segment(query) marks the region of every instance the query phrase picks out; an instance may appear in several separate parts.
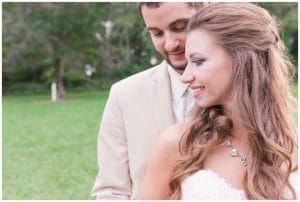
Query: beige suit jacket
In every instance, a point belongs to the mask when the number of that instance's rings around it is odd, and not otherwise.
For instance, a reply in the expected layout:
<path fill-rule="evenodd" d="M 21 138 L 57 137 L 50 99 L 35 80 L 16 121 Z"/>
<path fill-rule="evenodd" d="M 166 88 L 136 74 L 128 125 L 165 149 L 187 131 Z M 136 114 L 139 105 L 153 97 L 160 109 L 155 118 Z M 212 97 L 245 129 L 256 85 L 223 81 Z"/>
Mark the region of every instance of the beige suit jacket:
<path fill-rule="evenodd" d="M 158 136 L 170 125 L 174 123 L 174 117 L 172 109 L 170 83 L 169 75 L 167 69 L 167 64 L 164 60 L 162 63 L 150 69 L 134 75 L 114 84 L 111 88 L 108 100 L 105 107 L 100 126 L 98 142 L 98 166 L 99 172 L 92 190 L 92 195 L 99 199 L 132 199 L 136 198 L 145 170 L 148 159 L 153 146 Z"/>

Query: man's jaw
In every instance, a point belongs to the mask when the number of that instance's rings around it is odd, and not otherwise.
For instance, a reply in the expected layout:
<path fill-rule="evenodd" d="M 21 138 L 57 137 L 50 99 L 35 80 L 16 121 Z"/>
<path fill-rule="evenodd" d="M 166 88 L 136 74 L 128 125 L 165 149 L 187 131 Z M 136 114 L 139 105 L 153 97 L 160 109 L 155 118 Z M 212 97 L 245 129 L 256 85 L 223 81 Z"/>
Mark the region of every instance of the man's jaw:
<path fill-rule="evenodd" d="M 186 61 L 182 64 L 176 64 L 172 62 L 167 58 L 166 59 L 167 63 L 171 66 L 172 66 L 174 70 L 181 74 L 182 74 L 186 67 L 187 63 Z"/>

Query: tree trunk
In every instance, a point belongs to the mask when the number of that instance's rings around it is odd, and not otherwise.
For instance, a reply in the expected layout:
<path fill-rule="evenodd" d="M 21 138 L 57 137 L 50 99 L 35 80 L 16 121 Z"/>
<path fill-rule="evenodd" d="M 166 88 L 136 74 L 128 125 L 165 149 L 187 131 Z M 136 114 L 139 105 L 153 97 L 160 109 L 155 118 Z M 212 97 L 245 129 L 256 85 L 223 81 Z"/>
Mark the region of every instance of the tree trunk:
<path fill-rule="evenodd" d="M 64 98 L 65 94 L 65 90 L 62 77 L 61 68 L 61 59 L 56 57 L 54 66 L 55 70 L 55 77 L 57 85 L 57 92 L 58 96 L 57 94 L 58 100 L 59 100 L 63 98 Z"/>
<path fill-rule="evenodd" d="M 53 43 L 53 48 L 55 55 L 54 63 L 55 73 L 55 78 L 57 86 L 57 96 L 58 100 L 64 98 L 65 94 L 65 88 L 63 83 L 62 74 L 61 64 L 61 60 L 60 56 L 56 54 L 58 51 L 58 46 L 59 48 L 58 42 L 54 40 Z"/>

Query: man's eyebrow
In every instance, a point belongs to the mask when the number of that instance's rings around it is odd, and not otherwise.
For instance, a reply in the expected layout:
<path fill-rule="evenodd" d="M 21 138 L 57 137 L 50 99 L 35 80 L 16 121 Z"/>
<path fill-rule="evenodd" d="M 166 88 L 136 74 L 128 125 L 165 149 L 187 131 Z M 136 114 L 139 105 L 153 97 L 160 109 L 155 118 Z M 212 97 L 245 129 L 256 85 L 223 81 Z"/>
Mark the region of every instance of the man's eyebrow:
<path fill-rule="evenodd" d="M 153 30 L 151 31 L 155 31 L 160 30 L 158 28 L 154 27 L 147 27 L 148 32 L 149 31 Z"/>
<path fill-rule="evenodd" d="M 189 19 L 187 18 L 181 18 L 183 19 L 179 19 L 174 21 L 170 24 L 167 26 L 170 28 L 174 26 L 178 23 L 188 23 Z M 154 27 L 147 27 L 148 32 L 149 31 L 153 30 L 151 31 L 157 31 L 161 29 Z"/>
<path fill-rule="evenodd" d="M 189 19 L 187 18 L 181 18 L 183 19 L 179 19 L 175 21 L 168 25 L 170 26 L 167 27 L 172 27 L 178 23 L 188 23 Z"/>

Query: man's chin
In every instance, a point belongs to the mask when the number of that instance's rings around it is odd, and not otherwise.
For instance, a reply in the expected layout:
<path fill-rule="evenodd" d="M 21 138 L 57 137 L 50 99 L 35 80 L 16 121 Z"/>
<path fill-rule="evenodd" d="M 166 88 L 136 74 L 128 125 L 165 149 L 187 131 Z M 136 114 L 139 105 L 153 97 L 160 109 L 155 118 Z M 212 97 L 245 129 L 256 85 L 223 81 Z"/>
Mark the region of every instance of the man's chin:
<path fill-rule="evenodd" d="M 175 71 L 180 72 L 182 73 L 185 69 L 187 65 L 187 63 L 186 62 L 182 62 L 182 64 L 174 62 L 172 62 L 169 60 L 167 60 L 167 63 L 171 66 L 172 66 Z"/>

